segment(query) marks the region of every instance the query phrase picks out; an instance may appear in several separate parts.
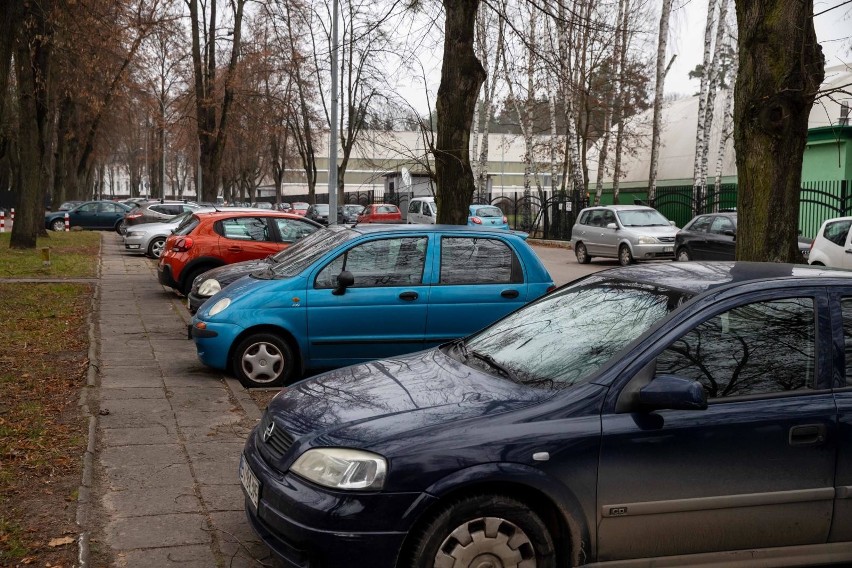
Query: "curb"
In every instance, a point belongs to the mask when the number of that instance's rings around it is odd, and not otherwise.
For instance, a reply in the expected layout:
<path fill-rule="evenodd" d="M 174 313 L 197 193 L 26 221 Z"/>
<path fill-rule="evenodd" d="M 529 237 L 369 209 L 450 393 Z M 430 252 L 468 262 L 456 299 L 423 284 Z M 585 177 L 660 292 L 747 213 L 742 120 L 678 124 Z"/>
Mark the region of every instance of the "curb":
<path fill-rule="evenodd" d="M 553 240 L 537 239 L 528 239 L 528 243 L 533 246 L 538 246 L 552 248 L 562 248 L 570 250 L 572 249 L 570 241 Z"/>
<path fill-rule="evenodd" d="M 88 334 L 89 344 L 88 355 L 89 363 L 86 376 L 86 384 L 81 392 L 78 404 L 84 416 L 88 417 L 88 425 L 87 446 L 83 456 L 83 467 L 81 483 L 78 488 L 77 507 L 75 520 L 80 530 L 78 537 L 78 568 L 86 568 L 90 566 L 89 528 L 88 524 L 92 505 L 91 500 L 91 492 L 93 485 L 95 448 L 97 429 L 97 414 L 92 411 L 90 394 L 97 383 L 97 375 L 99 364 L 97 357 L 97 339 L 95 315 L 99 304 L 101 289 L 103 238 L 101 238 L 98 256 L 97 277 L 94 281 L 95 289 L 92 298 L 91 310 L 88 319 Z"/>

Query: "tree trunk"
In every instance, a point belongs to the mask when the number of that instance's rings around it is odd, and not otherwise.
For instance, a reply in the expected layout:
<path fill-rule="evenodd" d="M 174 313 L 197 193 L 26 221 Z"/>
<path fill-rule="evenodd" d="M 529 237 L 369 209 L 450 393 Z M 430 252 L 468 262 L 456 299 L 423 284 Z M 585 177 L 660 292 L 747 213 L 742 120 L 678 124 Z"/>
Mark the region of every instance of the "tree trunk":
<path fill-rule="evenodd" d="M 712 45 L 714 17 L 716 5 L 716 0 L 709 0 L 704 39 L 704 45 L 703 66 L 700 83 L 696 138 L 693 178 L 693 214 L 699 214 L 704 209 L 704 190 L 707 181 L 701 179 L 701 159 L 706 142 L 705 131 L 710 127 L 705 123 L 707 104 L 707 95 L 712 64 L 711 53 Z"/>
<path fill-rule="evenodd" d="M 619 23 L 616 33 L 620 35 L 621 39 L 620 51 L 617 55 L 618 59 L 618 88 L 615 94 L 615 107 L 614 114 L 618 118 L 615 149 L 615 161 L 613 171 L 613 204 L 619 204 L 620 185 L 623 143 L 625 126 L 624 121 L 624 110 L 626 105 L 625 86 L 627 53 L 628 39 L 629 41 L 628 24 L 630 5 L 629 0 L 620 0 L 619 12 L 622 17 Z"/>
<path fill-rule="evenodd" d="M 437 132 L 435 150 L 437 191 L 438 223 L 463 225 L 467 223 L 468 209 L 475 187 L 470 161 L 470 129 L 478 92 L 485 77 L 484 69 L 474 54 L 474 26 L 479 0 L 443 0 L 445 12 L 445 36 L 441 79 L 436 100 L 437 118 Z"/>
<path fill-rule="evenodd" d="M 704 140 L 700 162 L 701 197 L 706 211 L 710 204 L 707 193 L 708 158 L 711 134 L 715 111 L 715 104 L 717 88 L 721 81 L 722 69 L 721 54 L 726 32 L 726 25 L 728 0 L 720 0 L 719 9 L 719 19 L 717 25 L 716 36 L 710 73 L 710 83 L 708 88 L 705 117 Z"/>
<path fill-rule="evenodd" d="M 736 251 L 738 260 L 785 262 L 802 261 L 796 245 L 803 152 L 807 141 L 808 119 L 817 91 L 824 77 L 824 58 L 815 34 L 813 22 L 813 0 L 794 2 L 783 0 L 736 0 L 739 62 L 734 103 L 735 145 L 739 183 L 737 206 L 739 219 Z"/>
<path fill-rule="evenodd" d="M 719 211 L 719 206 L 721 186 L 721 182 L 725 152 L 729 141 L 732 135 L 733 115 L 732 116 L 734 90 L 733 85 L 729 84 L 726 94 L 725 105 L 723 115 L 723 121 L 720 136 L 719 145 L 717 149 L 717 157 L 714 174 L 714 192 L 717 197 L 715 211 Z M 731 76 L 735 78 L 737 74 L 738 66 L 738 62 L 736 54 L 731 71 Z"/>
<path fill-rule="evenodd" d="M 661 128 L 661 115 L 665 80 L 667 69 L 665 62 L 671 11 L 674 0 L 664 0 L 660 19 L 656 65 L 655 94 L 653 108 L 652 138 L 651 145 L 651 156 L 649 169 L 648 200 L 653 205 L 655 201 Z"/>
<path fill-rule="evenodd" d="M 28 4 L 24 14 L 16 49 L 15 62 L 19 103 L 20 184 L 19 205 L 10 240 L 10 248 L 35 249 L 38 235 L 46 233 L 44 226 L 44 200 L 49 189 L 50 141 L 53 132 L 50 115 L 52 80 L 51 68 L 53 31 L 50 23 L 52 2 L 45 0 L 37 4 Z"/>

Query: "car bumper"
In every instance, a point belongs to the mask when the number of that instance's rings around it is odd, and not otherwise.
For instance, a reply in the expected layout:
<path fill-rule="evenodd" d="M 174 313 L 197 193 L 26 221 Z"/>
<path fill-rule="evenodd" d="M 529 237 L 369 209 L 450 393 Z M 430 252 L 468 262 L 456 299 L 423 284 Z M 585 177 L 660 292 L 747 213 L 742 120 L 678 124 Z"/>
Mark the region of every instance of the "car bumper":
<path fill-rule="evenodd" d="M 134 250 L 136 251 L 143 250 L 144 240 L 143 236 L 134 236 L 124 235 L 124 245 L 126 250 Z"/>
<path fill-rule="evenodd" d="M 158 263 L 157 270 L 159 283 L 177 290 L 179 287 L 179 283 L 173 278 L 171 268 L 168 264 Z"/>
<path fill-rule="evenodd" d="M 379 493 L 335 492 L 310 483 L 291 473 L 281 473 L 269 467 L 255 446 L 255 436 L 253 432 L 246 443 L 244 457 L 248 465 L 261 484 L 257 511 L 246 493 L 245 508 L 247 517 L 259 537 L 287 566 L 304 567 L 392 568 L 397 565 L 397 559 L 415 511 L 422 512 L 434 498 L 421 493 Z"/>
<path fill-rule="evenodd" d="M 675 256 L 674 252 L 675 248 L 675 243 L 671 243 L 640 245 L 633 245 L 633 253 L 634 259 L 639 260 L 666 259 L 673 259 Z"/>
<path fill-rule="evenodd" d="M 194 327 L 198 320 L 193 319 L 191 326 L 191 336 L 195 343 L 198 358 L 203 364 L 216 369 L 225 370 L 228 365 L 228 355 L 234 340 L 244 329 L 236 324 L 204 322 L 206 327 L 202 334 Z"/>
<path fill-rule="evenodd" d="M 188 309 L 191 314 L 195 314 L 200 308 L 211 296 L 206 296 L 202 297 L 193 292 L 190 292 L 187 297 L 187 305 Z"/>

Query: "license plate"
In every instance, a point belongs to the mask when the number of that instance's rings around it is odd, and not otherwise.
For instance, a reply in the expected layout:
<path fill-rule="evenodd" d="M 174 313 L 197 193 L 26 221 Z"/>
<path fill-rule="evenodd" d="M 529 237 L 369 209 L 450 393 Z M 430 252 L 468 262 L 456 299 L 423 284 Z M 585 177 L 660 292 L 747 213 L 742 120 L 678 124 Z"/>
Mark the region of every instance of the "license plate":
<path fill-rule="evenodd" d="M 663 250 L 664 253 L 669 253 L 673 252 L 673 247 L 664 247 Z"/>
<path fill-rule="evenodd" d="M 246 492 L 255 510 L 258 508 L 258 503 L 260 487 L 260 482 L 253 473 L 243 455 L 241 457 L 239 470 L 241 485 Z"/>

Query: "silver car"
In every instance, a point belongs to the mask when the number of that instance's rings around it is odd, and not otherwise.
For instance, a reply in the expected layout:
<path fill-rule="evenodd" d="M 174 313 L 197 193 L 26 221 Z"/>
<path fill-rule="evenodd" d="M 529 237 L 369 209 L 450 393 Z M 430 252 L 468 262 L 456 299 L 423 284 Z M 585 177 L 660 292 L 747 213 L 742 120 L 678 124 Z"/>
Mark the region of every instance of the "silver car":
<path fill-rule="evenodd" d="M 632 205 L 612 205 L 587 208 L 582 211 L 572 230 L 571 242 L 579 263 L 587 263 L 594 257 L 617 258 L 623 267 L 639 260 L 664 259 L 675 259 L 674 249 L 675 239 L 678 229 L 673 222 L 651 207 Z"/>
<path fill-rule="evenodd" d="M 214 211 L 214 208 L 196 208 L 196 211 L 186 211 L 165 222 L 153 223 L 145 223 L 128 227 L 123 236 L 125 249 L 134 252 L 140 252 L 152 258 L 158 259 L 162 252 L 166 239 L 179 224 L 187 217 L 196 212 Z"/>

